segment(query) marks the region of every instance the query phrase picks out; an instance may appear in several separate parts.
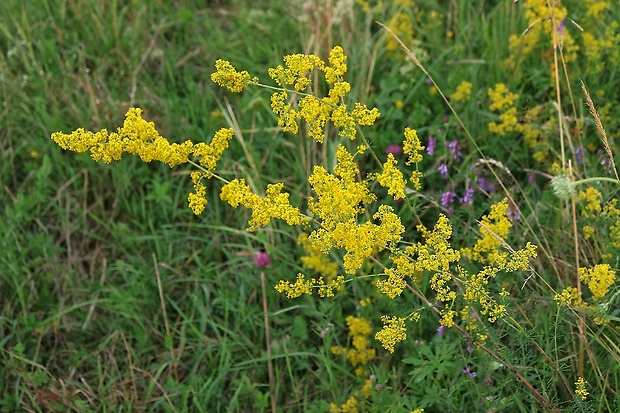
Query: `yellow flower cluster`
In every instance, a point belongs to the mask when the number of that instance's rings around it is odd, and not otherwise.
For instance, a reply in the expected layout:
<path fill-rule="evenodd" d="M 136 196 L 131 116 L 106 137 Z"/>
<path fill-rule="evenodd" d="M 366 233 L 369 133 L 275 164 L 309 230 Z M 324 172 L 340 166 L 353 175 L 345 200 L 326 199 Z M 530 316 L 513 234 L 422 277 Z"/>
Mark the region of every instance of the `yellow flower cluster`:
<path fill-rule="evenodd" d="M 301 232 L 297 239 L 297 243 L 303 247 L 307 254 L 300 257 L 302 264 L 307 268 L 313 270 L 326 277 L 329 282 L 336 278 L 338 271 L 338 263 L 330 260 L 328 255 L 324 253 L 311 242 L 309 241 L 308 234 L 304 232 Z"/>
<path fill-rule="evenodd" d="M 488 88 L 488 95 L 492 103 L 489 105 L 489 109 L 495 111 L 500 111 L 513 106 L 517 99 L 518 99 L 518 95 L 514 93 L 511 93 L 507 86 L 502 83 L 497 83 L 494 88 Z"/>
<path fill-rule="evenodd" d="M 611 245 L 615 248 L 620 248 L 620 208 L 618 208 L 618 200 L 616 199 L 609 202 L 605 205 L 603 212 L 603 217 L 604 217 L 611 222 L 609 229 L 609 241 Z"/>
<path fill-rule="evenodd" d="M 453 101 L 460 102 L 467 101 L 471 95 L 472 89 L 472 83 L 468 81 L 462 81 L 457 87 L 454 93 L 450 96 Z"/>
<path fill-rule="evenodd" d="M 401 199 L 405 198 L 405 194 L 404 190 L 406 185 L 406 182 L 401 171 L 396 166 L 398 162 L 394 158 L 393 154 L 389 153 L 387 161 L 383 165 L 382 172 L 375 175 L 374 176 L 378 183 L 383 187 L 388 188 L 388 194 L 393 196 L 396 199 Z"/>
<path fill-rule="evenodd" d="M 61 132 L 53 133 L 51 137 L 60 147 L 80 153 L 89 151 L 94 160 L 109 163 L 120 160 L 123 153 L 139 155 L 144 162 L 159 161 L 172 167 L 189 162 L 189 156 L 197 157 L 202 170 L 191 174 L 194 190 L 188 197 L 189 205 L 196 215 L 202 213 L 207 203 L 205 186 L 201 183 L 202 177 L 211 178 L 216 165 L 224 151 L 228 148 L 229 142 L 233 135 L 233 130 L 229 128 L 220 129 L 209 144 L 203 143 L 195 144 L 188 140 L 181 144 L 171 143 L 156 130 L 154 123 L 144 120 L 141 115 L 142 110 L 138 108 L 130 108 L 126 114 L 123 126 L 118 128 L 116 132 L 109 132 L 105 129 L 95 133 L 80 128 L 68 135 Z"/>
<path fill-rule="evenodd" d="M 506 213 L 508 209 L 508 201 L 505 197 L 501 202 L 492 205 L 490 213 L 482 217 L 480 224 L 480 231 L 483 237 L 477 241 L 473 248 L 461 248 L 462 255 L 477 262 L 493 264 L 502 256 L 498 248 L 502 245 L 506 238 L 512 225 L 508 219 Z"/>
<path fill-rule="evenodd" d="M 348 316 L 346 321 L 349 331 L 349 335 L 352 340 L 352 348 L 347 348 L 340 346 L 334 346 L 331 350 L 333 354 L 337 355 L 344 354 L 355 369 L 355 374 L 359 377 L 364 377 L 368 375 L 368 371 L 365 367 L 368 363 L 376 358 L 376 350 L 371 348 L 369 338 L 372 333 L 372 328 L 369 322 L 363 318 Z"/>
<path fill-rule="evenodd" d="M 351 89 L 350 84 L 342 79 L 347 70 L 346 57 L 341 46 L 337 46 L 330 52 L 328 65 L 315 55 L 294 54 L 284 57 L 284 65 L 269 69 L 269 75 L 279 85 L 283 87 L 292 86 L 297 93 L 301 93 L 309 88 L 313 82 L 311 78 L 314 68 L 324 73 L 326 83 L 331 87 L 327 97 L 319 98 L 312 95 L 304 95 L 300 100 L 295 110 L 289 100 L 289 94 L 287 90 L 274 93 L 271 98 L 272 111 L 278 116 L 278 124 L 286 131 L 297 133 L 299 129 L 297 121 L 302 118 L 308 125 L 308 135 L 321 144 L 324 140 L 324 128 L 329 120 L 339 129 L 339 136 L 354 140 L 357 134 L 356 126 L 371 126 L 380 115 L 376 108 L 370 109 L 360 103 L 355 103 L 354 107 L 350 112 L 343 98 Z"/>
<path fill-rule="evenodd" d="M 339 146 L 336 154 L 337 162 L 335 169 L 336 175 L 329 174 L 326 169 L 321 166 L 315 166 L 313 172 L 308 179 L 317 197 L 310 198 L 308 204 L 310 211 L 322 220 L 322 226 L 328 231 L 333 230 L 338 223 L 353 221 L 358 214 L 365 212 L 361 205 L 373 202 L 376 198 L 368 189 L 364 182 L 355 182 L 359 169 L 353 160 L 353 156 L 348 152 L 344 146 Z"/>
<path fill-rule="evenodd" d="M 451 275 L 449 271 L 450 264 L 459 260 L 460 256 L 459 252 L 451 248 L 449 241 L 452 231 L 448 219 L 441 214 L 435 226 L 431 232 L 420 224 L 417 228 L 424 239 L 424 243 L 419 242 L 402 249 L 393 248 L 390 257 L 393 263 L 393 267 L 385 269 L 386 280 L 377 280 L 375 284 L 379 291 L 392 298 L 400 295 L 406 286 L 407 278 L 411 278 L 417 282 L 424 270 L 435 272 L 430 281 L 431 288 L 435 291 L 437 299 L 442 302 L 453 301 L 456 297 L 456 292 L 450 289 Z"/>
<path fill-rule="evenodd" d="M 541 106 L 537 106 L 530 108 L 523 113 L 520 121 L 517 108 L 515 104 L 518 98 L 517 94 L 511 92 L 506 85 L 502 83 L 498 83 L 492 88 L 488 88 L 488 94 L 490 101 L 489 108 L 490 110 L 499 112 L 499 122 L 488 122 L 488 128 L 490 132 L 503 136 L 511 132 L 515 132 L 520 133 L 528 147 L 534 151 L 533 158 L 539 162 L 546 160 L 549 152 L 549 147 L 548 143 L 542 136 L 541 130 L 552 129 L 553 125 L 546 125 L 540 126 L 535 123 L 539 121 L 541 113 Z M 551 116 L 549 121 L 553 122 L 554 120 Z"/>
<path fill-rule="evenodd" d="M 288 193 L 281 193 L 284 183 L 270 184 L 267 187 L 264 199 L 253 193 L 248 185 L 246 184 L 244 179 L 235 179 L 223 187 L 220 194 L 221 199 L 228 202 L 234 209 L 241 205 L 253 210 L 251 219 L 248 223 L 247 231 L 253 231 L 260 227 L 268 225 L 271 219 L 275 218 L 283 220 L 289 225 L 303 225 L 308 223 L 309 219 L 300 214 L 299 208 L 291 206 Z"/>
<path fill-rule="evenodd" d="M 601 325 L 607 323 L 608 321 L 606 314 L 602 313 L 598 307 L 590 305 L 584 301 L 578 289 L 571 286 L 569 286 L 554 296 L 554 300 L 569 307 L 576 309 L 585 311 L 594 314 L 593 320 L 595 324 Z"/>
<path fill-rule="evenodd" d="M 595 300 L 601 298 L 606 295 L 609 289 L 615 282 L 615 272 L 609 264 L 596 264 L 593 269 L 579 268 L 579 276 L 582 281 L 585 282 L 592 293 L 592 295 Z"/>
<path fill-rule="evenodd" d="M 360 172 L 351 155 L 344 146 L 340 146 L 337 151 L 337 164 L 334 169 L 335 175 L 329 174 L 322 166 L 315 166 L 313 172 L 308 180 L 317 197 L 309 198 L 308 204 L 310 211 L 321 221 L 321 228 L 313 232 L 309 238 L 312 243 L 322 251 L 326 252 L 333 248 L 344 248 L 346 252 L 344 259 L 344 267 L 347 274 L 352 274 L 361 267 L 365 259 L 371 255 L 374 250 L 387 248 L 399 242 L 404 229 L 398 217 L 390 206 L 382 205 L 372 217 L 380 222 L 380 226 L 370 221 L 358 224 L 356 217 L 365 211 L 364 205 L 374 201 L 375 197 L 368 189 L 365 182 L 356 182 L 356 176 Z"/>
<path fill-rule="evenodd" d="M 413 163 L 419 163 L 423 160 L 421 153 L 425 148 L 421 143 L 417 134 L 416 130 L 406 127 L 404 133 L 405 138 L 403 144 L 403 152 L 408 155 L 407 165 L 411 165 Z M 422 176 L 422 172 L 416 170 L 411 173 L 410 180 L 416 190 L 421 190 L 421 184 L 420 180 Z"/>
<path fill-rule="evenodd" d="M 610 2 L 606 0 L 585 0 L 586 10 L 586 16 L 590 17 L 596 20 L 601 18 L 604 11 L 610 10 L 612 6 Z"/>
<path fill-rule="evenodd" d="M 380 221 L 379 225 L 369 221 L 359 224 L 352 219 L 346 222 L 338 222 L 331 231 L 321 227 L 310 235 L 310 240 L 324 251 L 334 248 L 344 248 L 346 252 L 343 259 L 343 265 L 347 274 L 353 274 L 362 266 L 364 262 L 375 250 L 389 248 L 399 242 L 404 229 L 398 217 L 390 206 L 381 205 L 378 211 L 373 215 L 373 219 Z"/>
<path fill-rule="evenodd" d="M 619 54 L 617 49 L 617 45 L 620 39 L 619 25 L 617 21 L 611 21 L 605 28 L 604 33 L 597 36 L 594 25 L 591 30 L 588 30 L 582 34 L 582 39 L 583 49 L 587 62 L 585 66 L 586 73 L 593 75 L 602 73 L 608 65 L 613 64 L 618 62 Z M 596 17 L 594 20 L 598 20 Z"/>
<path fill-rule="evenodd" d="M 576 389 L 575 390 L 575 394 L 579 396 L 582 400 L 586 399 L 589 393 L 586 388 L 587 382 L 583 377 L 579 377 L 577 381 L 578 382 L 575 382 Z"/>
<path fill-rule="evenodd" d="M 238 72 L 232 65 L 230 62 L 224 60 L 218 59 L 215 64 L 216 68 L 216 72 L 211 75 L 211 80 L 215 83 L 232 91 L 232 92 L 239 93 L 246 87 L 250 85 L 257 84 L 259 80 L 257 77 L 252 78 L 247 71 Z"/>
<path fill-rule="evenodd" d="M 491 101 L 489 109 L 493 111 L 500 111 L 500 123 L 494 122 L 489 122 L 488 127 L 490 132 L 504 136 L 507 132 L 511 132 L 517 130 L 518 122 L 517 113 L 517 109 L 514 104 L 518 98 L 518 95 L 510 92 L 506 85 L 502 83 L 497 83 L 494 88 L 488 88 L 488 95 Z"/>
<path fill-rule="evenodd" d="M 355 396 L 350 396 L 347 400 L 342 406 L 338 406 L 334 403 L 330 403 L 330 413 L 359 413 L 358 402 Z"/>
<path fill-rule="evenodd" d="M 381 319 L 384 324 L 382 330 L 376 333 L 375 338 L 382 343 L 383 347 L 390 352 L 394 353 L 395 345 L 400 342 L 406 340 L 406 334 L 405 319 L 397 316 L 382 316 Z"/>
<path fill-rule="evenodd" d="M 420 225 L 416 228 L 424 238 L 424 244 L 420 243 L 407 247 L 406 251 L 409 255 L 416 254 L 416 270 L 422 270 L 437 271 L 431 279 L 431 287 L 436 293 L 437 300 L 444 302 L 453 301 L 455 297 L 455 292 L 450 289 L 447 284 L 450 280 L 450 264 L 459 261 L 460 257 L 460 253 L 452 248 L 449 241 L 452 234 L 452 228 L 447 217 L 440 213 L 439 218 L 432 231 L 427 230 L 424 226 Z"/>
<path fill-rule="evenodd" d="M 409 15 L 401 12 L 391 18 L 387 26 L 400 38 L 403 43 L 409 47 L 414 44 L 415 44 L 413 23 Z M 386 50 L 393 54 L 397 54 L 400 50 L 400 45 L 396 39 L 392 35 L 388 33 L 386 39 Z"/>
<path fill-rule="evenodd" d="M 601 214 L 602 208 L 601 202 L 602 198 L 602 194 L 596 189 L 592 187 L 588 187 L 588 188 L 580 192 L 577 197 L 578 201 L 584 201 L 585 203 L 582 209 L 582 216 L 586 218 L 595 218 Z"/>
<path fill-rule="evenodd" d="M 378 279 L 375 283 L 375 285 L 380 292 L 386 295 L 391 299 L 395 298 L 395 297 L 400 295 L 406 287 L 406 283 L 405 276 L 395 268 L 388 268 L 384 271 L 388 278 L 384 280 Z M 408 258 L 404 257 L 407 261 L 408 263 Z"/>
<path fill-rule="evenodd" d="M 513 272 L 529 268 L 529 259 L 537 257 L 536 246 L 528 242 L 523 249 L 506 252 L 499 249 L 503 244 L 512 225 L 506 216 L 506 212 L 508 208 L 507 198 L 498 203 L 492 205 L 490 213 L 482 217 L 480 224 L 480 231 L 483 237 L 477 241 L 473 248 L 462 248 L 461 252 L 464 256 L 476 261 L 489 264 L 480 271 L 470 275 L 463 268 L 459 268 L 459 278 L 465 286 L 462 298 L 470 304 L 477 303 L 480 307 L 479 313 L 486 316 L 491 324 L 506 314 L 506 306 L 494 300 L 487 287 L 489 283 L 500 271 Z M 477 330 L 480 321 L 477 316 L 473 317 L 469 309 L 466 307 L 461 310 L 461 318 L 467 325 L 467 330 L 471 332 Z M 502 290 L 500 297 L 508 295 L 508 291 Z"/>
<path fill-rule="evenodd" d="M 346 320 L 352 344 L 352 348 L 348 348 L 341 346 L 334 346 L 330 349 L 334 355 L 345 355 L 346 359 L 350 362 L 355 369 L 355 374 L 359 377 L 368 377 L 368 371 L 367 365 L 376 358 L 376 350 L 370 347 L 371 342 L 369 338 L 372 333 L 372 328 L 370 323 L 363 318 L 351 316 L 347 316 Z M 358 412 L 364 400 L 368 399 L 372 394 L 372 381 L 367 379 L 362 387 L 357 393 L 357 397 L 351 396 L 343 405 L 339 406 L 334 403 L 330 404 L 331 412 Z"/>
<path fill-rule="evenodd" d="M 506 315 L 506 310 L 505 305 L 499 304 L 491 298 L 486 287 L 491 279 L 496 277 L 498 269 L 492 266 L 488 266 L 479 272 L 469 277 L 463 297 L 467 301 L 471 303 L 478 303 L 480 306 L 480 314 L 488 316 L 488 320 L 492 323 Z M 468 310 L 463 315 L 467 318 L 472 318 Z"/>
<path fill-rule="evenodd" d="M 305 275 L 301 273 L 297 273 L 297 279 L 295 283 L 291 283 L 287 281 L 281 281 L 274 287 L 278 292 L 282 293 L 286 293 L 288 298 L 297 298 L 303 294 L 312 295 L 312 288 L 314 284 L 314 279 L 306 280 Z"/>
<path fill-rule="evenodd" d="M 603 238 L 603 244 L 607 244 L 614 248 L 620 248 L 620 210 L 617 206 L 617 199 L 612 200 L 603 205 L 602 196 L 601 192 L 592 187 L 589 187 L 578 194 L 577 199 L 581 205 L 581 216 L 589 220 L 582 227 L 585 239 L 591 239 L 596 232 L 607 232 Z M 602 256 L 607 256 L 607 253 Z"/>
<path fill-rule="evenodd" d="M 334 296 L 334 291 L 340 291 L 344 285 L 344 276 L 336 276 L 330 281 L 326 283 L 321 275 L 318 279 L 312 278 L 306 281 L 306 276 L 298 272 L 295 284 L 288 281 L 282 280 L 273 288 L 280 293 L 285 293 L 289 299 L 300 297 L 303 294 L 312 295 L 312 289 L 317 287 L 319 296 L 324 297 L 330 297 Z"/>
<path fill-rule="evenodd" d="M 582 308 L 587 307 L 587 304 L 583 301 L 579 292 L 575 287 L 568 286 L 563 291 L 559 293 L 554 296 L 554 301 L 557 301 L 567 306 L 571 307 Z"/>
<path fill-rule="evenodd" d="M 101 160 L 106 163 L 120 160 L 123 153 L 137 154 L 143 161 L 148 162 L 155 160 L 162 162 L 172 167 L 187 162 L 194 149 L 191 141 L 186 141 L 182 144 L 170 143 L 158 133 L 153 122 L 148 122 L 141 117 L 142 110 L 138 108 L 130 108 L 126 114 L 123 126 L 118 128 L 116 132 L 109 132 L 105 129 L 95 133 L 80 128 L 68 135 L 61 132 L 56 132 L 51 135 L 52 140 L 64 149 L 80 153 L 89 151 L 95 161 Z"/>
<path fill-rule="evenodd" d="M 189 206 L 196 215 L 202 214 L 207 203 L 206 196 L 206 188 L 201 182 L 203 178 L 211 178 L 217 162 L 223 153 L 229 147 L 229 142 L 233 135 L 233 130 L 229 128 L 219 130 L 214 136 L 210 144 L 199 143 L 194 146 L 193 155 L 200 158 L 197 163 L 204 169 L 191 173 L 191 178 L 194 185 L 194 191 L 188 195 Z"/>
<path fill-rule="evenodd" d="M 407 165 L 411 165 L 413 163 L 417 163 L 422 161 L 422 157 L 421 153 L 425 148 L 421 143 L 417 135 L 417 131 L 410 128 L 406 126 L 404 133 L 405 139 L 403 143 L 403 152 L 408 155 Z"/>
<path fill-rule="evenodd" d="M 528 29 L 523 35 L 512 34 L 509 39 L 509 45 L 510 57 L 503 63 L 508 70 L 514 70 L 516 69 L 520 59 L 530 54 L 542 41 L 546 41 L 547 49 L 558 47 L 562 49 L 566 63 L 576 60 L 579 47 L 576 43 L 569 30 L 565 20 L 568 14 L 567 9 L 559 2 L 549 2 L 546 0 L 529 0 L 522 3 L 526 9 L 525 14 L 528 24 Z"/>

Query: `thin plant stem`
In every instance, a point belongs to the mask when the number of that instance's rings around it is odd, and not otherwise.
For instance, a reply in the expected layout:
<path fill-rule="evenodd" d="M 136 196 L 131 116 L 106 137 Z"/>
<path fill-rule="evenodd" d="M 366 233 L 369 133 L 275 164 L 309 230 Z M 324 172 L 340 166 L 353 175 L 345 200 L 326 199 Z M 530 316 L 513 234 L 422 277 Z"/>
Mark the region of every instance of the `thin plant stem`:
<path fill-rule="evenodd" d="M 272 413 L 276 413 L 275 384 L 275 378 L 271 353 L 268 306 L 267 299 L 265 276 L 264 271 L 261 271 L 260 279 L 261 277 L 262 300 L 264 319 L 265 336 L 267 359 L 268 374 L 269 378 L 271 405 Z"/>

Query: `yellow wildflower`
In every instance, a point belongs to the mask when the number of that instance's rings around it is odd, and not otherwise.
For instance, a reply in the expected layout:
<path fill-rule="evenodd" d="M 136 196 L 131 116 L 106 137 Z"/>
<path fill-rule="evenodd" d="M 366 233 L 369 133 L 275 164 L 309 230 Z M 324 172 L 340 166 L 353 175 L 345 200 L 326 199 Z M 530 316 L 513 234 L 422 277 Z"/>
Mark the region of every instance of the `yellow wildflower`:
<path fill-rule="evenodd" d="M 338 407 L 334 404 L 332 402 L 331 406 L 330 404 L 331 412 L 336 413 L 359 413 L 358 404 L 358 403 L 355 397 L 351 396 L 342 406 Z"/>
<path fill-rule="evenodd" d="M 440 325 L 442 325 L 448 328 L 454 326 L 454 317 L 457 313 L 453 310 L 443 311 L 442 316 L 440 321 Z"/>
<path fill-rule="evenodd" d="M 389 277 L 385 280 L 376 280 L 376 286 L 380 292 L 387 295 L 391 300 L 402 293 L 406 286 L 406 282 L 403 275 L 393 268 L 389 268 L 385 270 L 385 274 Z"/>
<path fill-rule="evenodd" d="M 579 276 L 581 280 L 585 282 L 592 293 L 594 299 L 599 299 L 606 295 L 609 289 L 615 282 L 615 272 L 609 264 L 596 264 L 593 269 L 579 268 Z"/>
<path fill-rule="evenodd" d="M 602 194 L 596 189 L 592 187 L 588 187 L 585 191 L 580 192 L 577 198 L 580 201 L 585 201 L 585 205 L 583 209 L 582 215 L 586 218 L 594 218 L 599 216 L 602 210 L 601 202 Z"/>
<path fill-rule="evenodd" d="M 568 285 L 561 293 L 554 295 L 554 301 L 557 301 L 569 307 L 574 306 L 579 307 L 584 304 L 580 295 L 577 289 Z"/>
<path fill-rule="evenodd" d="M 406 337 L 405 319 L 400 317 L 392 316 L 382 316 L 381 318 L 384 325 L 382 330 L 376 333 L 375 338 L 382 343 L 383 347 L 390 352 L 393 353 L 397 343 L 405 340 L 407 336 Z"/>
<path fill-rule="evenodd" d="M 605 0 L 586 0 L 586 16 L 591 17 L 595 20 L 599 20 L 598 19 L 603 16 L 599 16 L 605 11 L 608 10 L 612 7 L 610 2 Z"/>
<path fill-rule="evenodd" d="M 352 340 L 353 348 L 347 348 L 340 346 L 334 346 L 331 350 L 333 354 L 337 355 L 344 354 L 351 363 L 353 367 L 356 367 L 356 374 L 361 377 L 367 375 L 367 370 L 363 367 L 376 358 L 376 350 L 371 348 L 369 337 L 372 332 L 372 328 L 369 322 L 363 318 L 348 316 L 346 321 L 349 331 L 349 335 Z"/>
<path fill-rule="evenodd" d="M 324 129 L 327 122 L 331 120 L 339 130 L 339 136 L 347 137 L 352 140 L 356 138 L 356 126 L 371 126 L 380 115 L 376 108 L 370 109 L 360 103 L 356 103 L 353 110 L 349 111 L 344 100 L 345 95 L 351 90 L 350 84 L 341 78 L 347 70 L 346 59 L 342 47 L 336 45 L 330 53 L 328 65 L 315 55 L 294 54 L 284 57 L 284 65 L 269 69 L 269 75 L 281 86 L 293 85 L 294 89 L 301 92 L 307 89 L 311 84 L 311 73 L 315 68 L 323 72 L 327 84 L 331 86 L 327 96 L 322 98 L 311 95 L 302 96 L 295 110 L 288 101 L 288 95 L 286 91 L 275 92 L 271 98 L 271 106 L 273 111 L 278 117 L 278 123 L 285 131 L 298 132 L 297 119 L 304 119 L 308 125 L 308 136 L 322 144 L 324 140 Z"/>
<path fill-rule="evenodd" d="M 461 249 L 461 253 L 465 256 L 475 261 L 493 264 L 499 255 L 498 249 L 506 238 L 512 225 L 508 219 L 506 213 L 508 209 L 508 201 L 505 197 L 501 202 L 492 205 L 490 213 L 482 217 L 480 225 L 480 231 L 483 237 L 476 242 L 473 249 L 467 248 Z"/>
<path fill-rule="evenodd" d="M 204 210 L 207 203 L 206 196 L 206 189 L 204 185 L 200 183 L 194 185 L 194 192 L 189 194 L 188 197 L 189 206 L 196 215 L 200 215 Z"/>
<path fill-rule="evenodd" d="M 588 383 L 583 377 L 579 377 L 575 385 L 576 386 L 575 393 L 584 401 L 589 393 L 586 388 L 587 383 Z"/>
<path fill-rule="evenodd" d="M 374 214 L 373 218 L 380 221 L 380 226 L 369 221 L 359 224 L 352 219 L 345 222 L 337 222 L 329 231 L 322 227 L 311 234 L 310 240 L 324 251 L 334 248 L 343 248 L 347 251 L 343 258 L 343 265 L 347 274 L 353 274 L 362 266 L 364 262 L 377 248 L 382 249 L 399 242 L 404 229 L 398 217 L 390 206 L 380 205 L 378 212 Z"/>
<path fill-rule="evenodd" d="M 316 141 L 323 144 L 324 138 L 324 128 L 327 122 L 330 118 L 330 114 L 332 110 L 332 106 L 312 96 L 306 96 L 301 99 L 298 105 L 299 117 L 304 119 L 308 125 L 308 135 Z"/>
<path fill-rule="evenodd" d="M 584 239 L 589 240 L 587 239 L 591 239 L 594 235 L 595 233 L 595 229 L 592 226 L 588 225 L 584 225 L 582 228 L 583 233 L 584 235 Z"/>
<path fill-rule="evenodd" d="M 263 198 L 251 192 L 250 186 L 246 185 L 244 179 L 235 179 L 222 188 L 220 195 L 221 199 L 228 202 L 234 208 L 242 205 L 253 210 L 249 223 L 248 231 L 253 231 L 268 224 L 271 218 L 276 218 L 284 220 L 290 225 L 302 225 L 307 223 L 308 219 L 300 214 L 299 209 L 291 205 L 289 201 L 289 194 L 281 193 L 283 187 L 283 183 L 271 184 L 267 186 L 265 198 Z"/>
<path fill-rule="evenodd" d="M 306 280 L 304 274 L 298 272 L 296 283 L 291 283 L 287 281 L 281 281 L 274 287 L 278 292 L 282 293 L 286 293 L 287 298 L 296 298 L 304 294 L 312 295 L 311 289 L 313 285 L 313 280 Z"/>
<path fill-rule="evenodd" d="M 383 171 L 374 175 L 378 183 L 383 187 L 388 188 L 388 194 L 393 196 L 395 200 L 405 198 L 405 193 L 404 191 L 406 182 L 401 171 L 396 166 L 398 162 L 394 158 L 393 154 L 389 153 L 387 161 L 383 165 Z"/>
<path fill-rule="evenodd" d="M 199 143 L 194 146 L 192 152 L 193 156 L 200 157 L 199 164 L 207 169 L 211 171 L 216 168 L 216 164 L 219 160 L 222 154 L 229 146 L 229 142 L 234 133 L 232 128 L 224 128 L 216 132 L 210 144 Z"/>
<path fill-rule="evenodd" d="M 314 244 L 309 241 L 307 234 L 302 232 L 298 237 L 297 243 L 302 246 L 308 255 L 301 256 L 301 263 L 307 268 L 311 269 L 324 276 L 329 280 L 333 280 L 337 276 L 338 268 L 338 263 L 329 259 L 329 255 L 323 253 L 320 248 L 317 248 Z"/>
<path fill-rule="evenodd" d="M 288 101 L 288 95 L 286 91 L 278 92 L 273 93 L 270 99 L 271 101 L 272 112 L 278 116 L 278 123 L 282 128 L 283 131 L 287 131 L 296 134 L 299 127 L 297 121 L 300 117 L 299 112 L 293 109 Z"/>
<path fill-rule="evenodd" d="M 216 68 L 216 72 L 211 75 L 211 80 L 215 83 L 232 91 L 232 92 L 239 93 L 247 86 L 258 83 L 258 78 L 252 78 L 247 71 L 238 72 L 232 65 L 230 62 L 224 60 L 218 59 L 215 64 Z"/>
<path fill-rule="evenodd" d="M 452 100 L 459 102 L 468 100 L 471 94 L 472 90 L 472 83 L 467 81 L 462 81 L 457 87 L 455 91 L 451 96 Z"/>
<path fill-rule="evenodd" d="M 111 133 L 104 129 L 95 133 L 80 128 L 68 135 L 61 132 L 53 133 L 51 137 L 58 145 L 64 149 L 80 153 L 90 151 L 92 158 L 96 161 L 101 160 L 106 163 L 120 160 L 123 153 L 137 154 L 145 162 L 156 160 L 166 164 L 171 167 L 181 164 L 186 163 L 193 150 L 193 145 L 191 141 L 186 141 L 182 144 L 170 143 L 158 133 L 153 122 L 148 122 L 141 117 L 142 110 L 138 108 L 130 108 L 126 114 L 123 126 Z"/>
<path fill-rule="evenodd" d="M 506 85 L 502 83 L 497 83 L 494 88 L 488 88 L 488 95 L 491 100 L 491 103 L 489 107 L 490 110 L 497 111 L 504 109 L 504 108 L 512 106 L 517 99 L 518 95 L 510 92 Z"/>
<path fill-rule="evenodd" d="M 421 162 L 423 158 L 420 152 L 426 148 L 422 146 L 418 136 L 416 130 L 406 127 L 404 133 L 405 139 L 403 143 L 403 152 L 408 155 L 407 165 L 410 165 L 415 162 Z"/>
<path fill-rule="evenodd" d="M 334 84 L 346 73 L 347 69 L 345 62 L 347 58 L 342 47 L 340 46 L 335 46 L 330 53 L 328 60 L 331 66 L 325 68 L 325 79 L 328 84 Z"/>

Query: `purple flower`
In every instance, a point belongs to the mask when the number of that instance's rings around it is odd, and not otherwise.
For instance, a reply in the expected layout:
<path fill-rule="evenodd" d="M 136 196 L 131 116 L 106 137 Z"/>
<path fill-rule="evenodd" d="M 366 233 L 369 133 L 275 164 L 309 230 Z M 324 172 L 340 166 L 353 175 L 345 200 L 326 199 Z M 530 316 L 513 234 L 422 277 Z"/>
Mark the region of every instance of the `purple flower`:
<path fill-rule="evenodd" d="M 436 144 L 436 140 L 433 136 L 429 136 L 428 141 L 427 148 L 426 150 L 429 155 L 434 155 Z"/>
<path fill-rule="evenodd" d="M 490 193 L 495 191 L 495 186 L 491 183 L 487 182 L 486 179 L 481 177 L 477 181 L 478 186 L 481 190 L 485 192 Z"/>
<path fill-rule="evenodd" d="M 580 145 L 575 151 L 576 159 L 577 163 L 582 164 L 584 163 L 584 156 L 587 152 L 587 149 L 584 147 Z"/>
<path fill-rule="evenodd" d="M 450 153 L 455 161 L 457 161 L 461 158 L 462 154 L 460 148 L 460 146 L 457 140 L 453 140 L 449 141 L 447 145 L 448 145 Z"/>
<path fill-rule="evenodd" d="M 265 252 L 257 252 L 254 256 L 254 263 L 257 268 L 265 268 L 270 263 L 270 259 L 269 255 Z"/>
<path fill-rule="evenodd" d="M 446 327 L 445 325 L 441 325 L 437 328 L 437 332 L 439 337 L 443 337 L 443 336 L 445 332 Z"/>
<path fill-rule="evenodd" d="M 391 154 L 395 157 L 397 157 L 401 155 L 403 151 L 402 147 L 400 145 L 396 144 L 392 144 L 387 147 L 386 152 L 387 154 Z"/>
<path fill-rule="evenodd" d="M 448 168 L 446 164 L 441 164 L 440 166 L 439 164 L 438 170 L 442 178 L 447 179 L 448 177 Z"/>
<path fill-rule="evenodd" d="M 447 208 L 453 203 L 456 197 L 456 193 L 455 193 L 451 191 L 447 191 L 442 194 L 441 201 L 441 205 Z"/>
<path fill-rule="evenodd" d="M 528 183 L 531 187 L 532 186 L 536 184 L 536 174 L 533 172 L 531 172 L 528 177 Z"/>
<path fill-rule="evenodd" d="M 428 85 L 432 85 L 433 83 L 432 79 L 430 78 L 432 77 L 427 77 L 426 82 Z"/>
<path fill-rule="evenodd" d="M 464 374 L 468 374 L 471 377 L 476 377 L 478 373 L 471 371 L 471 366 L 469 365 L 467 365 L 467 368 L 461 370 Z"/>
<path fill-rule="evenodd" d="M 472 188 L 468 188 L 465 192 L 462 199 L 460 201 L 461 204 L 468 203 L 472 201 L 473 201 L 474 191 L 474 189 Z"/>
<path fill-rule="evenodd" d="M 565 28 L 566 22 L 565 18 L 564 20 L 563 18 L 558 25 L 556 29 L 558 33 L 562 36 Z"/>
<path fill-rule="evenodd" d="M 468 342 L 466 349 L 468 352 L 469 353 L 471 354 L 473 351 L 472 343 L 470 342 Z"/>

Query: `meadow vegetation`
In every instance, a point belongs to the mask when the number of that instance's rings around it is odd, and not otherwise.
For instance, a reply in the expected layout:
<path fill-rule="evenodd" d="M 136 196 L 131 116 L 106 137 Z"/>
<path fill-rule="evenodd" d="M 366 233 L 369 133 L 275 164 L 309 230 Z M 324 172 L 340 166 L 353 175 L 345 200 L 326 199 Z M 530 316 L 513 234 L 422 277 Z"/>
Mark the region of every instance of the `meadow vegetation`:
<path fill-rule="evenodd" d="M 2 178 L 0 234 L 0 410 L 6 412 L 214 412 L 601 412 L 620 411 L 620 290 L 615 282 L 620 266 L 620 179 L 616 163 L 620 136 L 620 3 L 614 0 L 436 1 L 303 0 L 251 1 L 134 0 L 130 2 L 65 0 L 32 2 L 6 0 L 0 18 L 0 174 Z"/>

